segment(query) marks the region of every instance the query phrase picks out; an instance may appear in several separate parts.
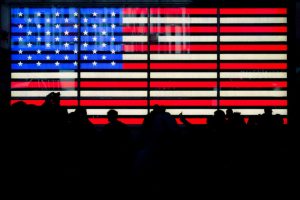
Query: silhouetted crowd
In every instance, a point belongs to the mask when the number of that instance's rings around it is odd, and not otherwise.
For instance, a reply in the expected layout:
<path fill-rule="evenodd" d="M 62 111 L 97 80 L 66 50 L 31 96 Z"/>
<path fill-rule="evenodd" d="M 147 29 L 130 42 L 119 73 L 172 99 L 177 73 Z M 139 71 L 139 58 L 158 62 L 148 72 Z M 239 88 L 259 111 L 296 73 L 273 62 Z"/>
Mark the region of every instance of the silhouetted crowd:
<path fill-rule="evenodd" d="M 164 107 L 156 105 L 150 113 L 144 118 L 144 122 L 139 129 L 129 127 L 118 120 L 118 112 L 114 110 L 109 110 L 107 116 L 109 123 L 99 130 L 89 121 L 86 110 L 80 107 L 68 115 L 66 108 L 60 106 L 60 94 L 52 92 L 45 98 L 45 102 L 40 106 L 28 105 L 21 101 L 12 105 L 9 110 L 1 113 L 1 133 L 4 150 L 6 175 L 13 180 L 17 178 L 27 179 L 38 178 L 42 180 L 51 180 L 65 178 L 69 180 L 77 180 L 94 181 L 100 185 L 104 185 L 105 191 L 129 193 L 133 190 L 138 194 L 159 193 L 191 193 L 199 190 L 202 184 L 208 186 L 215 183 L 227 185 L 229 180 L 235 180 L 238 184 L 254 180 L 262 181 L 287 176 L 288 174 L 278 172 L 286 171 L 289 165 L 288 136 L 281 115 L 272 115 L 272 110 L 267 107 L 262 115 L 251 116 L 246 125 L 243 116 L 228 109 L 225 114 L 222 110 L 215 111 L 214 115 L 208 119 L 207 125 L 193 125 L 180 113 L 180 119 L 184 126 L 179 126 L 174 118 Z"/>

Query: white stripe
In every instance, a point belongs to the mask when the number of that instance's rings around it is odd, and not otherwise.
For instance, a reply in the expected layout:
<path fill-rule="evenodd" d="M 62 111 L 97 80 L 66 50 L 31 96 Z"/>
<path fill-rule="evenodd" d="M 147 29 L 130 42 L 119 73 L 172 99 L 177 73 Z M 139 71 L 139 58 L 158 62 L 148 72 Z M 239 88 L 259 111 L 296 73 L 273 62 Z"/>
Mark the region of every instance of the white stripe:
<path fill-rule="evenodd" d="M 118 115 L 147 115 L 147 109 L 115 109 L 118 113 Z M 106 116 L 108 111 L 111 109 L 87 109 L 87 114 L 90 115 L 99 115 Z"/>
<path fill-rule="evenodd" d="M 40 79 L 44 78 L 53 79 L 73 79 L 77 78 L 77 73 L 71 72 L 46 72 L 48 73 L 42 72 L 44 73 L 38 72 L 28 72 L 24 73 L 18 72 L 14 72 L 16 73 L 12 73 L 11 76 L 12 79 Z"/>
<path fill-rule="evenodd" d="M 176 115 L 174 116 L 178 115 L 182 112 L 183 115 L 195 115 L 201 117 L 203 115 L 214 115 L 215 109 L 189 109 L 182 108 L 178 109 L 167 109 L 166 111 L 170 113 L 172 115 Z"/>
<path fill-rule="evenodd" d="M 147 17 L 123 17 L 123 24 L 146 24 L 148 21 Z"/>
<path fill-rule="evenodd" d="M 286 42 L 287 40 L 287 36 L 280 35 L 276 36 L 263 36 L 259 35 L 255 36 L 247 35 L 240 36 L 236 35 L 237 36 L 220 36 L 220 41 L 223 42 Z"/>
<path fill-rule="evenodd" d="M 215 72 L 151 72 L 150 76 L 154 79 L 166 78 L 171 79 L 213 79 L 217 78 L 217 73 Z"/>
<path fill-rule="evenodd" d="M 271 24 L 278 23 L 287 23 L 287 18 L 285 17 L 258 17 L 260 18 L 254 17 L 221 17 L 220 19 L 220 23 L 223 24 L 229 24 L 227 23 L 234 24 L 247 24 L 251 23 L 256 24 L 267 23 Z"/>
<path fill-rule="evenodd" d="M 264 112 L 264 110 L 262 109 L 232 109 L 234 113 L 235 112 L 240 112 L 242 116 L 243 115 L 254 115 L 263 114 Z M 287 109 L 272 109 L 273 113 L 273 115 L 278 114 L 283 115 L 287 115 Z M 225 112 L 226 112 L 226 109 L 221 109 Z"/>
<path fill-rule="evenodd" d="M 217 42 L 217 36 L 201 36 L 189 35 L 186 35 L 182 36 L 158 36 L 158 41 L 161 42 Z"/>
<path fill-rule="evenodd" d="M 236 78 L 241 79 L 245 78 L 254 79 L 260 79 L 258 78 L 265 79 L 273 78 L 286 79 L 287 77 L 287 73 L 285 72 L 221 72 L 220 74 L 220 78 Z"/>
<path fill-rule="evenodd" d="M 11 96 L 14 97 L 46 97 L 51 91 L 11 91 Z M 60 92 L 60 96 L 63 97 L 77 97 L 77 91 L 54 91 L 56 92 Z"/>
<path fill-rule="evenodd" d="M 262 91 L 254 90 L 248 91 L 234 90 L 224 91 L 226 90 L 220 92 L 220 94 L 221 97 L 286 97 L 287 95 L 287 91 L 282 91 L 278 90 L 272 91 Z"/>
<path fill-rule="evenodd" d="M 131 35 L 133 36 L 123 36 L 123 42 L 147 42 L 147 36 L 135 36 Z"/>
<path fill-rule="evenodd" d="M 102 91 L 96 90 L 98 91 L 81 91 L 81 96 L 84 97 L 146 97 L 147 95 L 147 91 L 113 91 Z"/>
<path fill-rule="evenodd" d="M 215 91 L 150 91 L 150 97 L 215 97 L 217 96 L 217 92 Z"/>
<path fill-rule="evenodd" d="M 150 17 L 150 23 L 155 24 L 213 24 L 217 23 L 217 18 L 215 17 Z"/>
<path fill-rule="evenodd" d="M 150 57 L 151 60 L 217 60 L 217 55 L 215 54 L 151 54 Z"/>
<path fill-rule="evenodd" d="M 123 54 L 123 60 L 147 60 L 147 54 Z"/>
<path fill-rule="evenodd" d="M 146 79 L 147 77 L 147 72 L 81 72 L 81 78 L 90 78 L 107 79 L 120 79 L 124 78 L 133 79 Z"/>
<path fill-rule="evenodd" d="M 221 60 L 287 60 L 287 54 L 221 54 L 220 57 Z"/>
<path fill-rule="evenodd" d="M 77 109 L 67 109 L 68 114 L 69 114 L 75 111 Z"/>

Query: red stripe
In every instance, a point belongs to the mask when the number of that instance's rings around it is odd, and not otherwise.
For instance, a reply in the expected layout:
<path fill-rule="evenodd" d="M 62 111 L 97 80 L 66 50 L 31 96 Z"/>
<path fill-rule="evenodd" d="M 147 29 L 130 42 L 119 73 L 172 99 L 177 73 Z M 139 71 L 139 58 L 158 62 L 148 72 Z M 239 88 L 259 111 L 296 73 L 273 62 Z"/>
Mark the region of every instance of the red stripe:
<path fill-rule="evenodd" d="M 39 106 L 43 104 L 44 102 L 44 100 L 11 100 L 11 105 L 17 102 L 22 101 L 26 103 L 27 104 L 31 104 Z M 61 106 L 76 106 L 78 105 L 78 101 L 76 100 L 61 100 L 60 103 Z"/>
<path fill-rule="evenodd" d="M 151 45 L 150 48 L 151 51 L 185 51 L 217 51 L 217 45 L 191 45 L 187 44 L 189 45 Z"/>
<path fill-rule="evenodd" d="M 123 26 L 122 31 L 125 33 L 147 33 L 148 31 L 148 30 L 147 26 Z"/>
<path fill-rule="evenodd" d="M 142 118 L 119 118 L 119 122 L 120 121 L 126 124 L 131 125 L 139 125 L 143 124 L 144 119 Z M 89 118 L 90 121 L 94 124 L 103 125 L 108 124 L 108 119 L 106 118 Z"/>
<path fill-rule="evenodd" d="M 279 69 L 284 70 L 282 69 L 287 69 L 287 64 L 285 63 L 220 63 L 220 69 L 238 69 L 242 70 L 247 69 L 256 69 L 261 70 L 266 69 Z"/>
<path fill-rule="evenodd" d="M 220 32 L 223 33 L 230 33 L 228 32 L 237 33 L 286 33 L 287 31 L 287 27 L 285 26 L 248 26 L 221 26 L 220 28 Z"/>
<path fill-rule="evenodd" d="M 123 69 L 128 70 L 140 70 L 144 69 L 144 70 L 148 68 L 147 63 L 123 63 Z"/>
<path fill-rule="evenodd" d="M 125 44 L 127 45 L 123 45 L 123 51 L 128 52 L 144 52 L 148 50 L 148 46 L 146 45 L 141 44 L 141 45 L 136 44 L 134 45 L 129 45 Z"/>
<path fill-rule="evenodd" d="M 118 82 L 112 81 L 81 81 L 80 87 L 83 88 L 147 88 L 147 82 L 143 81 L 131 81 L 133 82 L 123 81 Z"/>
<path fill-rule="evenodd" d="M 217 27 L 215 26 L 151 26 L 150 29 L 151 32 L 158 33 L 202 33 L 216 33 L 217 31 Z"/>
<path fill-rule="evenodd" d="M 186 70 L 203 69 L 207 70 L 206 69 L 214 70 L 217 69 L 217 64 L 215 63 L 152 63 L 151 62 L 150 67 L 152 70 L 155 69 L 160 70 L 169 69 L 173 70 L 177 69 L 178 71 L 179 69 Z"/>
<path fill-rule="evenodd" d="M 239 45 L 220 45 L 220 50 L 223 51 L 287 51 L 287 45 L 253 45 L 241 44 Z"/>
<path fill-rule="evenodd" d="M 37 88 L 41 89 L 52 88 L 58 89 L 56 88 L 76 88 L 77 86 L 77 82 L 73 81 L 24 81 L 20 82 L 11 82 L 11 87 L 12 89 L 19 88 Z"/>
<path fill-rule="evenodd" d="M 191 81 L 177 82 L 173 82 L 155 81 L 151 81 L 150 83 L 150 87 L 153 88 L 174 88 L 172 89 L 179 88 L 212 88 L 217 87 L 217 83 L 215 82 L 201 82 Z"/>
<path fill-rule="evenodd" d="M 236 106 L 234 107 L 243 106 L 287 106 L 287 100 L 220 100 L 219 102 L 221 107 L 222 106 Z"/>
<path fill-rule="evenodd" d="M 147 100 L 80 100 L 80 105 L 83 106 L 125 106 L 132 107 L 143 106 L 147 106 Z"/>
<path fill-rule="evenodd" d="M 288 119 L 287 118 L 283 118 L 284 124 L 287 125 L 288 123 Z"/>
<path fill-rule="evenodd" d="M 207 124 L 207 118 L 186 118 L 186 120 L 192 124 Z M 177 118 L 176 119 L 177 124 L 184 124 L 179 120 L 181 119 Z"/>
<path fill-rule="evenodd" d="M 144 14 L 148 14 L 147 8 L 123 8 L 123 14 L 126 15 L 137 15 Z"/>
<path fill-rule="evenodd" d="M 150 8 L 150 14 L 156 15 L 160 14 L 179 15 L 186 14 L 191 15 L 196 14 L 194 15 L 207 14 L 217 14 L 217 9 L 215 8 Z"/>
<path fill-rule="evenodd" d="M 287 82 L 285 81 L 275 81 L 269 82 L 257 81 L 253 82 L 249 81 L 221 81 L 220 83 L 220 87 L 223 88 L 286 88 L 287 86 Z"/>
<path fill-rule="evenodd" d="M 249 15 L 247 14 L 255 15 L 259 15 L 257 14 L 264 15 L 270 15 L 283 14 L 287 14 L 287 9 L 285 8 L 221 8 L 220 10 L 220 14 L 227 15 Z"/>
<path fill-rule="evenodd" d="M 173 100 L 150 100 L 150 106 L 158 105 L 163 106 L 177 106 L 175 107 L 182 106 L 216 106 L 217 104 L 217 100 L 179 100 L 181 99 L 176 100 L 172 99 Z"/>

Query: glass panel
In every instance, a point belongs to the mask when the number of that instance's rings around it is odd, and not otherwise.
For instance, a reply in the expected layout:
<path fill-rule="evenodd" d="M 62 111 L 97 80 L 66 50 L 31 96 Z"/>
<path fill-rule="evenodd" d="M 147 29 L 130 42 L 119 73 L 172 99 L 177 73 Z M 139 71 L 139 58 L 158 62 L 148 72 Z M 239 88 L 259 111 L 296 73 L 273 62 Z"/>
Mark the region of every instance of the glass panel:
<path fill-rule="evenodd" d="M 220 22 L 221 23 L 220 30 L 220 66 L 221 70 L 220 77 L 220 106 L 225 109 L 232 108 L 234 112 L 239 112 L 243 115 L 248 116 L 262 114 L 265 107 L 273 108 L 273 114 L 281 114 L 285 119 L 285 124 L 287 115 L 287 20 L 286 15 L 288 11 L 284 8 L 222 8 L 220 11 L 221 15 Z"/>
<path fill-rule="evenodd" d="M 169 112 L 175 116 L 182 112 L 192 124 L 206 124 L 206 117 L 213 114 L 217 107 L 217 8 L 150 8 L 150 30 L 151 34 L 150 59 L 151 78 L 150 83 L 150 106 L 158 105 L 165 106 Z"/>
<path fill-rule="evenodd" d="M 70 107 L 77 106 L 77 64 L 75 64 L 78 59 L 76 54 L 72 51 L 78 49 L 77 42 L 73 38 L 77 36 L 78 16 L 76 8 L 13 8 L 11 11 L 11 57 L 12 61 L 11 68 L 11 103 L 22 100 L 30 104 L 41 105 L 45 96 L 52 91 L 59 91 L 61 94 L 61 105 Z"/>

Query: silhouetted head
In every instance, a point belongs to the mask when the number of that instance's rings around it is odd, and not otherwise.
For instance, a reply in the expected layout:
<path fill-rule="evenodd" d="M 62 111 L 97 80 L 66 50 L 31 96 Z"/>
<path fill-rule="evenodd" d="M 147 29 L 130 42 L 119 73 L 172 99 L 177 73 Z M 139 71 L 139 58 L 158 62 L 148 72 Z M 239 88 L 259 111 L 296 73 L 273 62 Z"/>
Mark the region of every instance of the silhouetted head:
<path fill-rule="evenodd" d="M 60 104 L 60 92 L 52 92 L 48 94 L 45 99 L 45 104 L 50 105 L 55 105 L 59 106 Z"/>
<path fill-rule="evenodd" d="M 272 115 L 272 109 L 267 107 L 268 108 L 264 108 L 264 114 L 269 116 Z"/>
<path fill-rule="evenodd" d="M 113 122 L 117 121 L 118 116 L 118 112 L 115 110 L 109 110 L 107 113 L 107 115 L 109 122 Z"/>
<path fill-rule="evenodd" d="M 78 116 L 83 117 L 87 116 L 87 112 L 85 108 L 79 107 L 77 108 L 76 108 L 75 112 Z"/>
<path fill-rule="evenodd" d="M 233 110 L 230 108 L 226 110 L 226 116 L 228 117 L 232 117 L 233 115 Z"/>
<path fill-rule="evenodd" d="M 165 107 L 160 106 L 156 104 L 153 106 L 153 112 L 156 113 L 165 113 L 166 109 Z"/>

